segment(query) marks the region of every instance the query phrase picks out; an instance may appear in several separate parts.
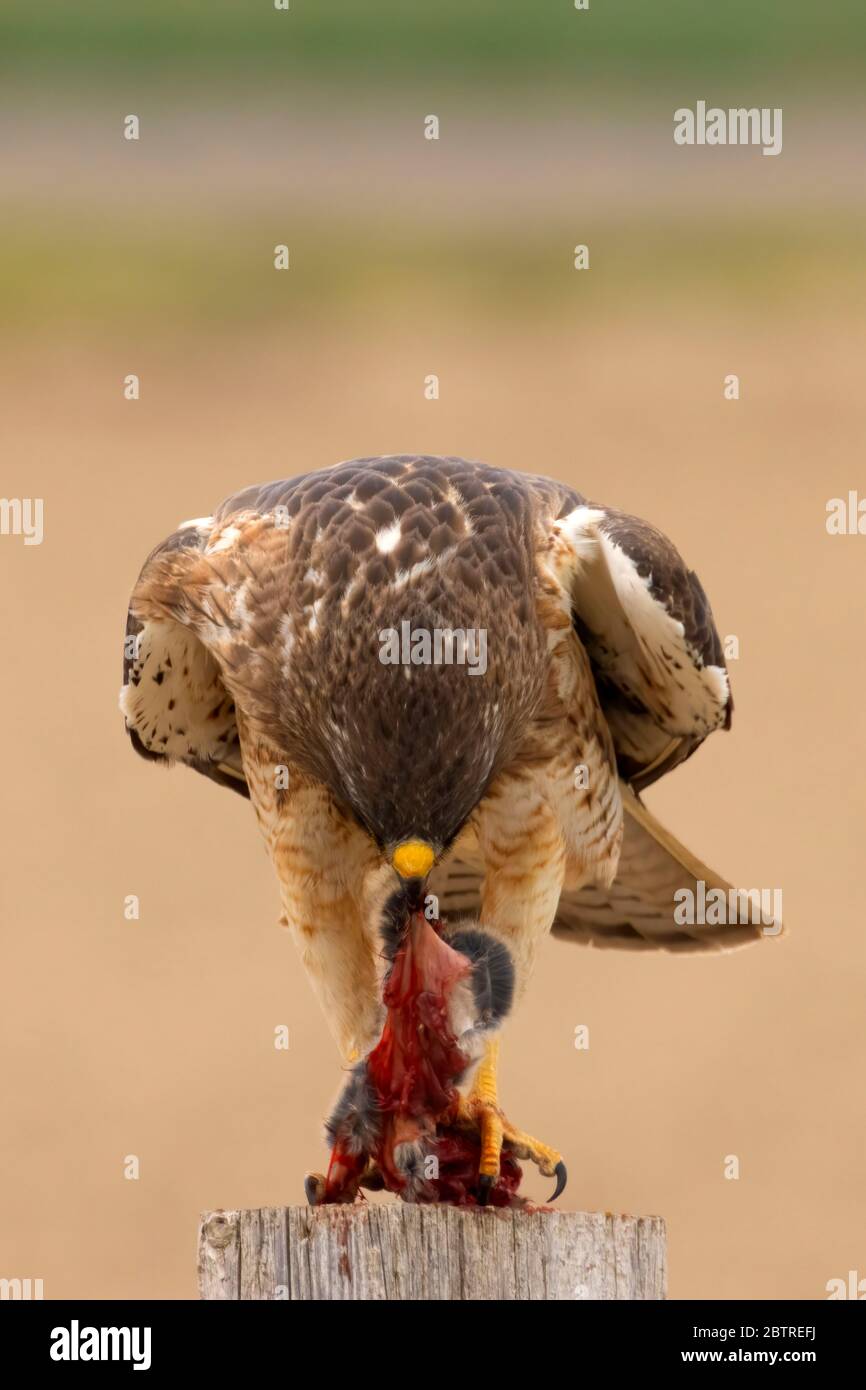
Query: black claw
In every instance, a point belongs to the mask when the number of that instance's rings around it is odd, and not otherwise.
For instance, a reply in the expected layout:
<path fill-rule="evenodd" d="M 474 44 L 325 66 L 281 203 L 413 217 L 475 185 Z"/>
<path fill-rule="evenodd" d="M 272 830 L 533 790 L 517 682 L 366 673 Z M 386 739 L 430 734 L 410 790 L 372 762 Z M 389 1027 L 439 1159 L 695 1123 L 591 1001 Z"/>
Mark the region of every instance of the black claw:
<path fill-rule="evenodd" d="M 548 1200 L 551 1202 L 555 1201 L 562 1193 L 566 1187 L 567 1179 L 567 1171 L 564 1162 L 560 1161 L 556 1166 L 554 1172 L 557 1180 L 555 1189 L 552 1195 Z"/>
<path fill-rule="evenodd" d="M 385 1188 L 385 1180 L 381 1172 L 377 1167 L 371 1166 L 365 1172 L 360 1180 L 360 1186 L 369 1191 L 383 1191 Z"/>
<path fill-rule="evenodd" d="M 479 1205 L 483 1207 L 488 1204 L 489 1197 L 495 1182 L 495 1178 L 490 1175 L 479 1175 L 479 1186 L 478 1201 Z"/>
<path fill-rule="evenodd" d="M 315 1206 L 320 1205 L 324 1190 L 324 1179 L 320 1174 L 310 1173 L 305 1176 L 304 1183 L 304 1189 L 307 1202 L 311 1206 Z"/>

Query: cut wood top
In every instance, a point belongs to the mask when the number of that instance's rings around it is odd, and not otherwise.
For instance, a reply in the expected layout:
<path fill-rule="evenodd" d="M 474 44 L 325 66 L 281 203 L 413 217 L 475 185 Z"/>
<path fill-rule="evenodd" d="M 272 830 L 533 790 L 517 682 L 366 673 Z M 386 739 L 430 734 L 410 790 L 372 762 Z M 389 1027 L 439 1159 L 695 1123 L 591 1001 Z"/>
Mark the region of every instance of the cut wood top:
<path fill-rule="evenodd" d="M 302 1300 L 504 1300 L 663 1299 L 666 1295 L 666 1233 L 663 1218 L 548 1210 L 522 1211 L 426 1206 L 392 1203 L 213 1211 L 202 1215 L 199 1233 L 199 1289 L 203 1299 Z"/>

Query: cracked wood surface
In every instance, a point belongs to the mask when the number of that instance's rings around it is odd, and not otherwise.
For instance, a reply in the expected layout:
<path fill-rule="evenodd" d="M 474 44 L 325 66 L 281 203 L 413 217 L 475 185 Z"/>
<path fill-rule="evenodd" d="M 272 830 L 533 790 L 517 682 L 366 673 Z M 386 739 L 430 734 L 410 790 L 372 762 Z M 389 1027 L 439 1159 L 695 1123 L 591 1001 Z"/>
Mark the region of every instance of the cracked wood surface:
<path fill-rule="evenodd" d="M 443 1206 L 415 1206 L 397 1202 L 387 1205 L 270 1208 L 205 1212 L 199 1227 L 199 1289 L 202 1299 L 253 1300 L 658 1300 L 666 1296 L 666 1233 L 663 1218 L 579 1212 L 472 1210 Z"/>

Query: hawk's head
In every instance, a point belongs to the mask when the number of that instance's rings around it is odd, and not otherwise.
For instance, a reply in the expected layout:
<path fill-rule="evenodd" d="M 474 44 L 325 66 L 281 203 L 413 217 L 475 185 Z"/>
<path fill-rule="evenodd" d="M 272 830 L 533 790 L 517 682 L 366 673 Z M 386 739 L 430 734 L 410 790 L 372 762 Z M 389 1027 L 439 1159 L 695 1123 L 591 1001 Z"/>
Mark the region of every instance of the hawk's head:
<path fill-rule="evenodd" d="M 366 590 L 349 622 L 336 622 L 294 645 L 287 686 L 280 692 L 281 736 L 289 739 L 291 755 L 328 785 L 337 799 L 351 810 L 404 880 L 424 882 L 435 860 L 449 847 L 505 762 L 513 756 L 539 697 L 545 662 L 543 634 L 510 604 L 506 593 L 479 595 L 451 582 L 446 593 L 440 585 L 424 603 L 417 588 Z"/>

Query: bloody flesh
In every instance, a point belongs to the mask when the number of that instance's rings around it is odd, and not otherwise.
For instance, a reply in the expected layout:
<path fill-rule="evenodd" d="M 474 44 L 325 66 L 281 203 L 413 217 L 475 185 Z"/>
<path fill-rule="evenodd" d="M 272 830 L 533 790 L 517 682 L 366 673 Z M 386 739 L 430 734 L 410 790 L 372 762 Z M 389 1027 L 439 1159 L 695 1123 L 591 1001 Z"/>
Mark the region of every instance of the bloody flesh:
<path fill-rule="evenodd" d="M 473 969 L 472 961 L 452 948 L 441 936 L 441 923 L 428 921 L 421 910 L 412 914 L 403 938 L 395 954 L 383 993 L 386 1016 L 381 1038 L 367 1060 L 367 1074 L 375 1097 L 378 1119 L 377 1140 L 369 1153 L 353 1152 L 336 1137 L 325 1186 L 324 1201 L 350 1201 L 369 1162 L 376 1165 L 386 1189 L 408 1197 L 403 1145 L 418 1145 L 424 1161 L 423 1181 L 412 1184 L 411 1200 L 473 1205 L 479 1202 L 478 1171 L 481 1141 L 475 1130 L 454 1124 L 458 1082 L 471 1060 L 461 1049 L 450 1020 L 449 1005 L 456 989 L 466 989 Z M 489 1203 L 497 1206 L 523 1204 L 517 1193 L 522 1170 L 505 1147 L 501 1158 L 499 1179 L 490 1192 Z"/>

